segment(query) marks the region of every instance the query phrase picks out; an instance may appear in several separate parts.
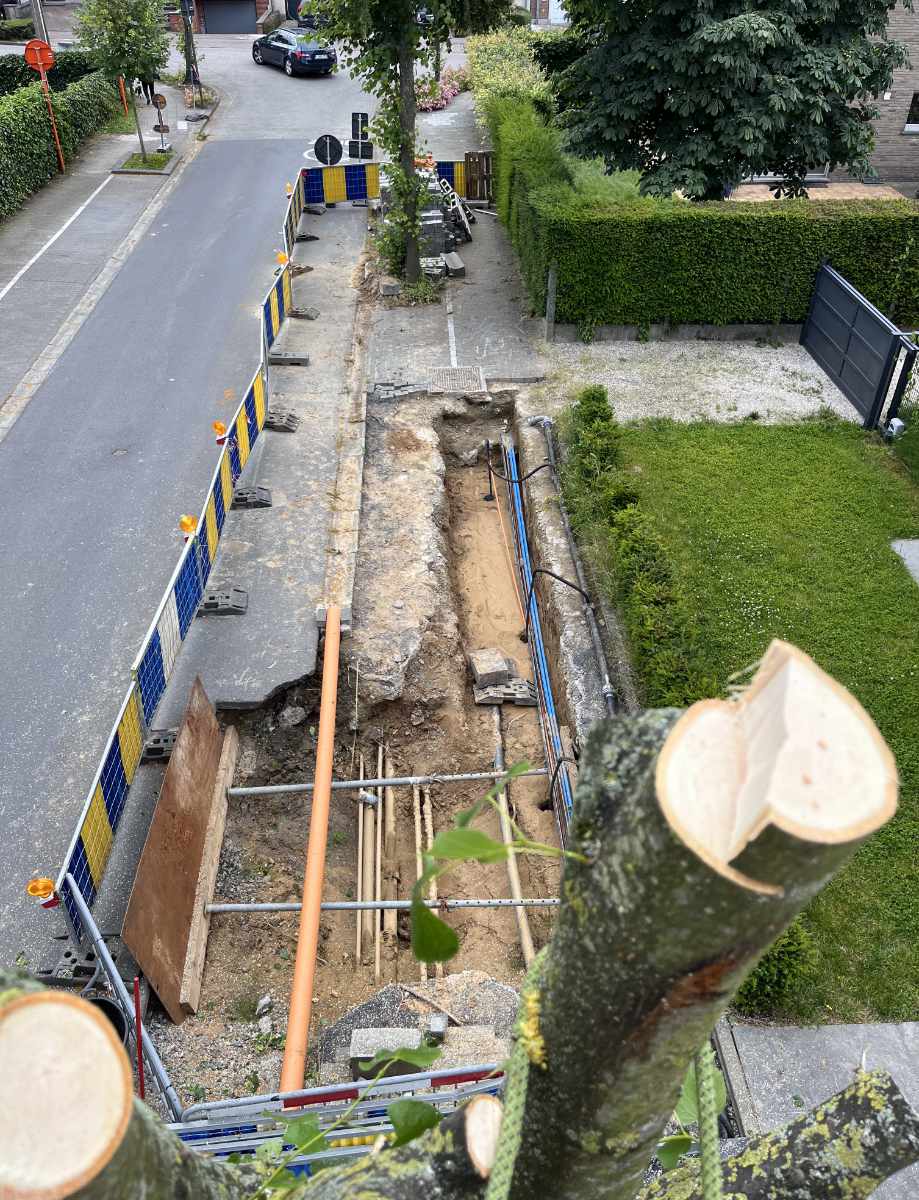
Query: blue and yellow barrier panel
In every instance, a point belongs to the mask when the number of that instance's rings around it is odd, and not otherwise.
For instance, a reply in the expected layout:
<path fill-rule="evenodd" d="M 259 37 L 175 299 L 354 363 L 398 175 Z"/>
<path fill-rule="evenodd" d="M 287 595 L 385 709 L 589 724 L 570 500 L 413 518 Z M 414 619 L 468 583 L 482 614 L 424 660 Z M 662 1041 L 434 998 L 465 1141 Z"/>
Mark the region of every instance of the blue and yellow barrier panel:
<path fill-rule="evenodd" d="M 297 181 L 293 188 L 288 205 L 284 223 L 284 235 L 285 247 L 288 257 L 292 257 L 298 225 L 306 202 L 305 195 L 305 182 L 302 172 L 298 176 Z"/>
<path fill-rule="evenodd" d="M 71 928 L 78 942 L 82 936 L 82 923 L 64 880 L 66 873 L 72 874 L 87 905 L 94 903 L 111 851 L 114 838 L 143 749 L 143 723 L 139 689 L 136 681 L 132 681 L 106 745 L 105 753 L 91 786 L 55 888 L 62 901 Z"/>
<path fill-rule="evenodd" d="M 317 204 L 327 204 L 380 198 L 380 165 L 375 163 L 362 163 L 351 165 L 302 169 L 299 181 L 304 191 L 304 203 Z M 439 161 L 435 164 L 438 177 L 446 180 L 460 196 L 466 196 L 465 161 Z"/>
<path fill-rule="evenodd" d="M 279 333 L 283 322 L 292 305 L 292 292 L 290 263 L 285 261 L 278 276 L 267 295 L 262 306 L 262 316 L 267 347 L 271 347 Z"/>

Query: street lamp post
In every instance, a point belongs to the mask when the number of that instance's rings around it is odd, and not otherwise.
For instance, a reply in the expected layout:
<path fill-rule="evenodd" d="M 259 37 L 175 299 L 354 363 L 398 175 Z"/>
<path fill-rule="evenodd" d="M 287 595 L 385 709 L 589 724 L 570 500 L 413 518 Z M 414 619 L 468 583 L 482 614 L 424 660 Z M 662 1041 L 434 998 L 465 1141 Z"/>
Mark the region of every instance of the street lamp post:
<path fill-rule="evenodd" d="M 46 42 L 50 42 L 42 6 L 43 0 L 31 0 L 32 18 L 36 38 Z"/>

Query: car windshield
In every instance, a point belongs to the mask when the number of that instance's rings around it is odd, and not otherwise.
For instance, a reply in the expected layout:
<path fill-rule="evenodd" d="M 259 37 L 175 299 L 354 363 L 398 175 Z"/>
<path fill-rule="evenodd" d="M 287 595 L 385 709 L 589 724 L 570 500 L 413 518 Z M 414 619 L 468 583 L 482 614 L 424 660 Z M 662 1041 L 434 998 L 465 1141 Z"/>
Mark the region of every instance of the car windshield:
<path fill-rule="evenodd" d="M 298 37 L 295 39 L 299 49 L 309 49 L 307 50 L 321 49 L 322 47 L 320 43 L 314 39 L 306 37 Z"/>

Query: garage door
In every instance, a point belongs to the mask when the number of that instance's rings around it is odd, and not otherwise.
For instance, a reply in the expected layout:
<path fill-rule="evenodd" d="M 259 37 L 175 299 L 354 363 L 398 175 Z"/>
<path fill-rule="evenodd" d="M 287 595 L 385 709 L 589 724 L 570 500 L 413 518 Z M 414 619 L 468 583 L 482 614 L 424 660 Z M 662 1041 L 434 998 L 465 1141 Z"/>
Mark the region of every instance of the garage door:
<path fill-rule="evenodd" d="M 238 33 L 256 33 L 256 17 L 255 0 L 204 0 L 204 20 L 207 34 Z"/>

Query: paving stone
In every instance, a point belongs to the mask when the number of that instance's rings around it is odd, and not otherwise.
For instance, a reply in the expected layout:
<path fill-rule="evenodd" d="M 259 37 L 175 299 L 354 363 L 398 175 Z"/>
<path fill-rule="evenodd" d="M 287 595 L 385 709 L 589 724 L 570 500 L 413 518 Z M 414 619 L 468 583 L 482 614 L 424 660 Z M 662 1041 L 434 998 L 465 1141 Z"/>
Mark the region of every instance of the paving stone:
<path fill-rule="evenodd" d="M 512 676 L 517 674 L 516 665 L 494 646 L 472 650 L 468 655 L 469 664 L 477 686 L 486 688 L 506 684 Z"/>
<path fill-rule="evenodd" d="M 384 275 L 380 278 L 379 287 L 381 296 L 396 296 L 401 294 L 402 288 L 401 282 L 393 276 Z"/>

